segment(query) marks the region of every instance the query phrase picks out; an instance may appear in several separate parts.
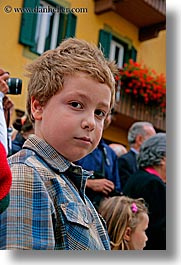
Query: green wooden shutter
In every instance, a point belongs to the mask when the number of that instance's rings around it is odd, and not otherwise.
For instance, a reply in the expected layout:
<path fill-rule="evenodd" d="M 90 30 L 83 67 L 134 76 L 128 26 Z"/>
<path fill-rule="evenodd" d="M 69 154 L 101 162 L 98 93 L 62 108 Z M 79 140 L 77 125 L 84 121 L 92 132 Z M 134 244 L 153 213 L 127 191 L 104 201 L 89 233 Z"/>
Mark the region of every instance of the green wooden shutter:
<path fill-rule="evenodd" d="M 124 49 L 124 54 L 123 63 L 128 63 L 128 62 L 130 58 L 130 51 L 128 50 L 128 46 L 125 46 Z"/>
<path fill-rule="evenodd" d="M 110 48 L 112 38 L 112 34 L 111 33 L 104 30 L 100 30 L 99 33 L 99 40 L 98 47 L 100 43 L 105 57 L 108 58 L 109 58 Z"/>
<path fill-rule="evenodd" d="M 66 27 L 67 19 L 67 15 L 63 13 L 60 14 L 59 27 L 57 41 L 57 46 L 60 44 L 65 37 L 66 33 Z"/>
<path fill-rule="evenodd" d="M 70 13 L 67 15 L 67 22 L 66 29 L 65 38 L 72 37 L 76 36 L 75 35 L 76 27 L 77 18 L 74 14 Z"/>
<path fill-rule="evenodd" d="M 34 41 L 35 36 L 36 26 L 38 13 L 37 12 L 33 13 L 34 12 L 27 13 L 29 12 L 24 12 L 22 15 L 21 22 L 21 26 L 19 38 L 19 42 L 26 45 L 30 46 L 34 46 L 34 45 L 35 39 Z M 32 10 L 37 6 L 39 6 L 39 0 L 24 0 L 24 3 L 23 8 L 30 8 L 30 10 Z"/>
<path fill-rule="evenodd" d="M 132 46 L 131 50 L 129 52 L 129 58 L 136 62 L 137 54 L 137 50 Z"/>

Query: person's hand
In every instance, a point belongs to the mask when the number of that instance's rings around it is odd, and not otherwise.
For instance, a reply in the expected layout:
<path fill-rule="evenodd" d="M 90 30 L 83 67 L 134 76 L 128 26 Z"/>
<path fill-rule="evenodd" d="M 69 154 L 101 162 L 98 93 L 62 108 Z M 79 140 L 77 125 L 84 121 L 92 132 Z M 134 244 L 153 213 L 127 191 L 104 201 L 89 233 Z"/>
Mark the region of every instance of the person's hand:
<path fill-rule="evenodd" d="M 14 104 L 12 100 L 7 96 L 4 96 L 3 101 L 4 114 L 7 126 L 8 128 L 9 126 L 10 119 L 13 113 L 14 109 Z"/>
<path fill-rule="evenodd" d="M 8 92 L 9 88 L 6 81 L 9 79 L 9 73 L 4 71 L 1 67 L 0 69 L 0 91 L 5 94 Z"/>
<path fill-rule="evenodd" d="M 108 196 L 110 192 L 111 193 L 114 189 L 114 183 L 111 181 L 104 178 L 102 179 L 88 179 L 86 185 L 86 187 L 91 189 L 96 192 L 101 192 L 106 196 Z"/>

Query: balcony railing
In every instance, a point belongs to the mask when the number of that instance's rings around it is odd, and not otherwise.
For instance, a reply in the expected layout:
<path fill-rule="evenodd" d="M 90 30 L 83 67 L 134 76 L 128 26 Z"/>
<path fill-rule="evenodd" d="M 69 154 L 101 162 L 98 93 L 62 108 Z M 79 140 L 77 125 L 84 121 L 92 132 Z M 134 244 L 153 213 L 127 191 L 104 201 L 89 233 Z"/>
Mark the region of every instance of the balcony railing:
<path fill-rule="evenodd" d="M 166 122 L 165 113 L 163 113 L 161 109 L 154 105 L 148 105 L 136 100 L 130 95 L 126 94 L 123 90 L 120 94 L 120 99 L 118 103 L 115 106 L 115 111 L 119 114 L 124 115 L 132 119 L 137 120 L 149 121 L 153 124 L 155 128 L 161 131 L 166 131 Z"/>

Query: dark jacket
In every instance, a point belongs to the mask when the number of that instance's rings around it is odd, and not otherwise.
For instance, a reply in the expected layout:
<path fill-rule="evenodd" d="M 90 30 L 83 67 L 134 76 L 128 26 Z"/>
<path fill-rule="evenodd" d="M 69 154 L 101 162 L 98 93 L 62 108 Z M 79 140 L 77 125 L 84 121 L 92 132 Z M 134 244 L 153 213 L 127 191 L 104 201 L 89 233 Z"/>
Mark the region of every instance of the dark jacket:
<path fill-rule="evenodd" d="M 136 153 L 134 151 L 130 150 L 125 154 L 118 158 L 118 164 L 120 180 L 122 185 L 122 189 L 124 187 L 127 180 L 128 180 L 129 176 L 136 172 L 138 168 L 137 166 Z"/>
<path fill-rule="evenodd" d="M 103 139 L 102 138 L 97 148 L 92 152 L 75 163 L 79 165 L 86 170 L 90 171 L 94 171 L 93 179 L 94 178 L 105 178 L 113 182 L 115 186 L 115 191 L 109 196 L 115 196 L 119 194 L 121 194 L 122 188 L 119 175 L 118 168 L 118 160 L 116 155 L 114 151 L 107 145 Z M 94 192 L 93 190 L 86 188 L 86 194 L 93 203 L 97 209 L 100 202 L 100 200 L 104 197 L 102 193 Z"/>
<path fill-rule="evenodd" d="M 158 176 L 149 173 L 144 170 L 139 170 L 129 178 L 123 190 L 123 194 L 130 197 L 135 198 L 144 198 L 145 201 L 148 207 L 149 213 L 149 223 L 147 231 L 146 231 L 148 238 L 147 244 L 145 249 L 154 250 L 166 250 L 166 184 Z"/>
<path fill-rule="evenodd" d="M 22 147 L 26 139 L 22 136 L 20 132 L 18 132 L 15 138 L 12 142 L 12 153 L 10 154 L 14 154 L 22 149 Z"/>
<path fill-rule="evenodd" d="M 93 171 L 101 175 L 100 176 L 112 181 L 114 184 L 117 191 L 121 192 L 122 189 L 119 175 L 117 162 L 117 157 L 114 151 L 107 145 L 103 139 L 102 138 L 97 148 L 92 152 L 83 158 L 76 162 L 76 164 L 81 165 L 84 169 L 90 171 L 88 170 Z"/>

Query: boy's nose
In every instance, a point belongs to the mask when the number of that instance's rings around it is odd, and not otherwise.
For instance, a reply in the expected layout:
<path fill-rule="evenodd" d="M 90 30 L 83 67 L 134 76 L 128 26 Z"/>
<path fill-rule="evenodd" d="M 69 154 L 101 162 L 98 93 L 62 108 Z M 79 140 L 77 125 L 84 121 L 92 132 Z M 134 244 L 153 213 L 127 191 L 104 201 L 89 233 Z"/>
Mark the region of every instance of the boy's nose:
<path fill-rule="evenodd" d="M 93 115 L 87 115 L 82 121 L 82 128 L 85 129 L 89 129 L 87 130 L 91 131 L 95 129 L 95 116 Z"/>

